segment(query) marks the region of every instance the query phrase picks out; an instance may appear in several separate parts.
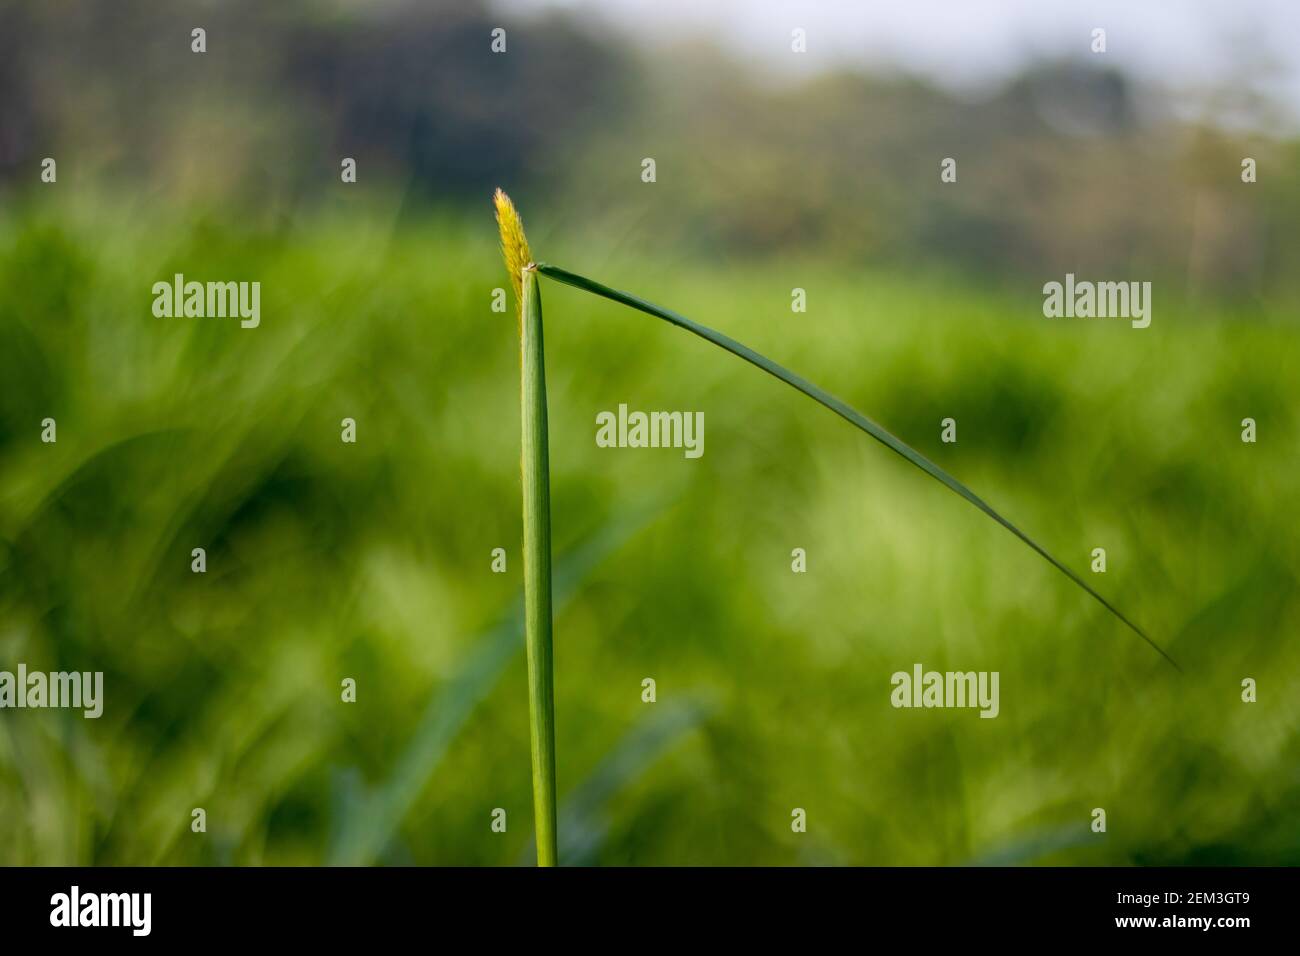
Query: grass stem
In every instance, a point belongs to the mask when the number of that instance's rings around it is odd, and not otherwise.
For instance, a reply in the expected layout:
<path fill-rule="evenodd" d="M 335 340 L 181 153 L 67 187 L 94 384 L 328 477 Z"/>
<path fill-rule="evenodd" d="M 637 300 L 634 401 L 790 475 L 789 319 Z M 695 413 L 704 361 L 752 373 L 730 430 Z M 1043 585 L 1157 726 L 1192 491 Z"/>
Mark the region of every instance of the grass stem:
<path fill-rule="evenodd" d="M 541 302 L 537 272 L 530 264 L 522 270 L 522 289 L 520 301 L 523 536 L 525 631 L 529 686 L 531 763 L 538 866 L 556 866 L 557 848 L 550 522 L 548 435 Z"/>

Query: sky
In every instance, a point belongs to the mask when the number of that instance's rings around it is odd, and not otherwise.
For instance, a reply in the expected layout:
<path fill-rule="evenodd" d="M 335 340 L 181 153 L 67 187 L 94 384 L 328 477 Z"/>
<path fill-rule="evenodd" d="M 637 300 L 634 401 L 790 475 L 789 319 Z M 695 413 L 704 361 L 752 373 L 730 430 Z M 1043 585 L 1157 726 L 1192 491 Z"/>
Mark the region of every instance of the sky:
<path fill-rule="evenodd" d="M 1218 119 L 1233 122 L 1234 96 L 1252 90 L 1277 103 L 1287 123 L 1300 124 L 1300 0 L 492 0 L 491 6 L 504 12 L 528 14 L 560 9 L 605 26 L 641 45 L 663 44 L 703 34 L 752 61 L 795 74 L 848 65 L 863 69 L 904 69 L 956 90 L 977 93 L 992 88 L 1036 59 L 1064 56 L 1091 57 L 1183 95 L 1183 111 L 1204 107 L 1205 93 L 1214 93 Z M 807 55 L 790 53 L 791 31 L 797 27 L 807 31 Z M 1107 53 L 1098 56 L 1090 50 L 1093 28 L 1106 29 Z"/>

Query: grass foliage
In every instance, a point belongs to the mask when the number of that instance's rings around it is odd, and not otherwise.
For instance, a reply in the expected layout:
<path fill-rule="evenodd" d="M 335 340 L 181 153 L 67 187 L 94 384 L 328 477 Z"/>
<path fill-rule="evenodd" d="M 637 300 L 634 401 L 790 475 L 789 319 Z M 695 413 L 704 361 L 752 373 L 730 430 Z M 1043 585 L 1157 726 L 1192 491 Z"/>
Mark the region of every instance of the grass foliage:
<path fill-rule="evenodd" d="M 736 268 L 614 248 L 597 255 L 536 234 L 549 255 L 694 311 L 766 355 L 780 355 L 993 501 L 1015 502 L 1016 521 L 1081 571 L 1093 546 L 1108 548 L 1104 593 L 1162 639 L 1186 672 L 1181 677 L 1054 570 L 963 502 L 768 378 L 596 297 L 548 284 L 548 388 L 556 589 L 555 697 L 560 859 L 604 863 L 1300 863 L 1300 733 L 1300 541 L 1296 540 L 1299 341 L 1293 324 L 1260 322 L 1249 302 L 1207 310 L 1163 298 L 1151 327 L 1043 321 L 1037 287 L 1000 294 L 930 273 L 841 271 L 790 260 Z M 56 711 L 0 715 L 0 863 L 74 864 L 379 862 L 512 864 L 531 856 L 527 675 L 516 618 L 522 584 L 516 331 L 489 310 L 502 271 L 488 223 L 396 218 L 350 208 L 287 221 L 95 206 L 81 197 L 74 206 L 8 207 L 0 231 L 0 661 L 105 672 L 106 712 L 98 722 Z M 618 405 L 704 410 L 710 437 L 704 458 L 595 448 L 594 412 Z M 919 661 L 928 668 L 1000 670 L 1002 716 L 892 710 L 888 675 Z M 149 283 L 173 275 L 262 280 L 262 327 L 150 315 Z M 566 557 L 616 539 L 565 585 Z M 620 532 L 645 506 L 670 501 L 635 533 Z M 793 285 L 810 289 L 808 315 L 789 313 Z M 1109 812 L 1104 840 L 1086 830 L 1096 806 Z M 957 418 L 959 443 L 940 444 L 939 420 Z M 209 811 L 206 839 L 189 831 L 194 806 Z M 1258 419 L 1260 442 L 1241 444 L 1240 419 Z M 1259 680 L 1259 703 L 1240 703 L 1241 678 Z M 508 574 L 490 573 L 491 548 L 508 549 Z M 791 548 L 808 549 L 809 573 L 791 574 Z M 39 443 L 43 417 L 58 419 L 58 444 Z M 208 548 L 207 575 L 188 570 L 194 546 Z M 341 418 L 357 419 L 358 443 L 339 442 Z M 358 703 L 339 702 L 341 678 L 357 679 Z M 794 806 L 808 810 L 809 833 L 790 833 Z M 643 677 L 657 679 L 659 704 L 640 702 Z M 508 809 L 508 833 L 489 831 L 493 807 Z"/>

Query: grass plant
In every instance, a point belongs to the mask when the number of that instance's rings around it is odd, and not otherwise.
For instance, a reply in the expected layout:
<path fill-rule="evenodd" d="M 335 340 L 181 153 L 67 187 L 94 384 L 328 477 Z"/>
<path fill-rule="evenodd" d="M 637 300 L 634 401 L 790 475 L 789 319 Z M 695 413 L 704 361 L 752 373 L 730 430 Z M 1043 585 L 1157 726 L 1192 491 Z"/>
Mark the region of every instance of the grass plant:
<path fill-rule="evenodd" d="M 910 462 L 1004 527 L 1087 593 L 1179 671 L 1179 664 L 1138 626 L 1083 579 L 954 476 L 883 427 L 818 386 L 732 338 L 669 309 L 562 268 L 534 261 L 516 208 L 499 188 L 495 197 L 503 253 L 518 300 L 521 359 L 522 468 L 526 631 L 529 675 L 532 765 L 538 865 L 554 865 L 556 854 L 556 822 L 552 631 L 550 577 L 550 515 L 546 401 L 539 274 L 634 309 L 679 327 L 748 362 L 821 404 Z"/>

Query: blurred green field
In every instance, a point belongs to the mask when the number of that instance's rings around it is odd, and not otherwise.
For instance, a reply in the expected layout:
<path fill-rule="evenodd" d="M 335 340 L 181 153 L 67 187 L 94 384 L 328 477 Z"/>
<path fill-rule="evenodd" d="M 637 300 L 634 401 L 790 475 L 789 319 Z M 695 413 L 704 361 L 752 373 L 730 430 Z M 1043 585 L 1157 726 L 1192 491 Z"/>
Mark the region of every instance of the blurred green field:
<path fill-rule="evenodd" d="M 1081 573 L 1094 546 L 1108 549 L 1109 572 L 1089 579 L 1184 665 L 1181 676 L 1066 579 L 975 509 L 812 402 L 695 338 L 611 304 L 543 280 L 551 409 L 554 528 L 560 576 L 555 640 L 562 858 L 597 864 L 1300 864 L 1300 572 L 1296 322 L 1250 304 L 1180 305 L 1176 279 L 1156 283 L 1153 325 L 1042 319 L 1038 284 L 994 290 L 932 272 L 862 271 L 788 260 L 691 264 L 652 244 L 591 245 L 570 222 L 568 244 L 521 205 L 538 256 L 655 300 L 726 332 L 836 393 L 950 470 Z M 404 216 L 383 204 L 238 215 L 165 213 L 143 204 L 14 204 L 0 220 L 0 667 L 105 671 L 106 705 L 99 721 L 59 710 L 0 713 L 0 864 L 517 864 L 532 857 L 526 679 L 520 636 L 518 348 L 514 316 L 490 312 L 492 289 L 506 284 L 486 195 L 480 218 Z M 262 326 L 243 331 L 235 320 L 154 318 L 149 287 L 179 271 L 189 278 L 262 281 Z M 933 670 L 999 670 L 1002 714 L 891 709 L 889 676 L 918 662 Z M 705 454 L 596 448 L 594 415 L 619 405 L 705 412 Z M 939 443 L 941 418 L 958 420 L 957 445 Z M 207 574 L 190 573 L 191 548 L 207 548 Z M 1259 443 L 1242 444 L 1239 422 L 1257 418 Z M 793 547 L 808 550 L 808 574 L 790 573 Z M 794 286 L 807 289 L 808 314 L 790 314 Z M 58 444 L 39 442 L 44 417 L 57 419 Z M 1258 703 L 1240 702 L 1242 678 L 1258 680 Z M 190 832 L 192 808 L 207 809 L 208 833 Z M 1106 808 L 1108 833 L 1089 831 L 1092 808 Z M 791 833 L 793 807 L 807 809 L 808 833 Z M 357 420 L 357 444 L 340 442 L 342 418 Z M 642 678 L 657 680 L 658 703 L 641 703 Z M 495 547 L 508 549 L 508 573 L 490 572 Z M 357 680 L 357 703 L 340 702 L 342 678 Z M 490 830 L 495 807 L 508 811 L 507 833 Z"/>

